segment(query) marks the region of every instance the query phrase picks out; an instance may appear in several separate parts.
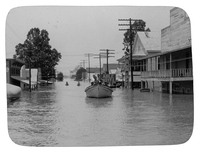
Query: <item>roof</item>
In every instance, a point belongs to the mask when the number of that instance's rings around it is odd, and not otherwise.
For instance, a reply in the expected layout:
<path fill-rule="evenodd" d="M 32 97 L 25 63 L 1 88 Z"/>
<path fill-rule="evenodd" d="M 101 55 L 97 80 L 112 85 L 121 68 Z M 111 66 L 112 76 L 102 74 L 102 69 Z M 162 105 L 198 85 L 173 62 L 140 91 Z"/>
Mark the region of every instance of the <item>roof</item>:
<path fill-rule="evenodd" d="M 16 59 L 12 58 L 7 58 L 6 61 L 10 61 L 12 65 L 13 64 L 19 64 L 21 66 L 25 64 L 26 63 L 22 60 L 17 58 Z"/>
<path fill-rule="evenodd" d="M 122 58 L 117 59 L 118 62 L 123 63 L 125 59 L 125 56 L 120 57 Z"/>
<path fill-rule="evenodd" d="M 141 55 L 139 54 L 133 54 L 132 59 L 135 60 L 140 60 L 142 57 L 142 59 L 147 56 L 142 54 Z M 116 60 L 120 63 L 124 63 L 125 61 L 125 56 L 123 56 L 120 58 Z"/>
<path fill-rule="evenodd" d="M 144 59 L 150 58 L 163 55 L 168 54 L 175 52 L 181 51 L 187 49 L 189 49 L 190 48 L 191 50 L 191 47 L 187 47 L 189 46 L 185 47 L 173 50 L 164 52 L 151 55 L 141 58 L 141 60 Z"/>
<path fill-rule="evenodd" d="M 147 53 L 147 54 L 151 53 L 155 53 L 156 54 L 161 53 L 161 32 L 148 32 L 144 31 L 142 32 L 137 32 L 136 39 L 135 43 L 137 43 L 137 39 L 139 38 Z M 135 60 L 140 60 L 142 57 L 142 59 L 146 57 L 149 57 L 143 52 L 138 52 L 134 54 L 133 53 L 132 59 Z M 124 55 L 123 57 L 122 57 L 116 60 L 119 62 L 123 63 L 125 59 Z"/>
<path fill-rule="evenodd" d="M 72 69 L 70 72 L 71 73 L 76 73 L 77 71 L 80 67 L 80 65 L 76 66 L 73 71 Z"/>
<path fill-rule="evenodd" d="M 12 76 L 10 77 L 16 80 L 20 81 L 26 84 L 29 84 L 29 80 L 26 79 L 19 76 Z M 35 82 L 31 81 L 31 84 L 38 84 Z"/>
<path fill-rule="evenodd" d="M 99 73 L 100 72 L 100 68 L 96 67 L 90 67 L 90 73 Z M 87 72 L 89 72 L 89 68 L 88 67 L 86 68 Z M 102 71 L 102 68 L 101 69 Z"/>
<path fill-rule="evenodd" d="M 109 70 L 113 69 L 117 69 L 119 66 L 119 64 L 117 63 L 110 63 L 108 64 Z M 107 69 L 107 64 L 103 64 L 103 69 Z"/>
<path fill-rule="evenodd" d="M 155 50 L 156 51 L 161 50 L 161 32 L 137 32 L 137 34 L 141 41 L 144 47 L 147 51 L 151 50 Z"/>

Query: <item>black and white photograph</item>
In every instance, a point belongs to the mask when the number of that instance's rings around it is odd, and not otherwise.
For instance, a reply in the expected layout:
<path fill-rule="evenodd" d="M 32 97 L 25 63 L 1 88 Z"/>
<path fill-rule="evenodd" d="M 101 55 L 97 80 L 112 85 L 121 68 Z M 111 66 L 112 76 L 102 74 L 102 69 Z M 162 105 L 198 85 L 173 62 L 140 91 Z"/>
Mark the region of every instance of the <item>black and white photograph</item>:
<path fill-rule="evenodd" d="M 173 145 L 183 144 L 189 141 L 193 133 L 194 115 L 193 55 L 190 17 L 185 10 L 177 6 L 47 6 L 24 6 L 12 8 L 8 13 L 5 23 L 6 84 L 7 100 L 7 121 L 9 137 L 16 145 L 38 147 L 89 147 L 120 146 Z"/>

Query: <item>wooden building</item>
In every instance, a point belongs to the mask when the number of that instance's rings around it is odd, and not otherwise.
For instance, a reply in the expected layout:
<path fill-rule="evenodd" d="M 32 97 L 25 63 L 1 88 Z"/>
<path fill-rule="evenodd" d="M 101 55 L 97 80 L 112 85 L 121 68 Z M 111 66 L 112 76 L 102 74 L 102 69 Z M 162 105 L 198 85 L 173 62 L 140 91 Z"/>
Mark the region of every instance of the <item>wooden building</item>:
<path fill-rule="evenodd" d="M 7 83 L 15 85 L 21 87 L 23 89 L 29 88 L 29 69 L 27 69 L 26 70 L 24 61 L 23 61 L 19 59 L 6 59 L 6 71 Z M 39 69 L 31 69 L 31 88 L 33 89 L 37 87 L 37 81 L 41 79 L 41 70 Z"/>
<path fill-rule="evenodd" d="M 161 53 L 159 54 L 148 56 L 140 59 L 140 67 L 144 67 L 141 70 L 141 88 L 148 88 L 153 91 L 158 91 L 167 92 L 171 94 L 174 93 L 192 94 L 193 92 L 192 55 L 191 42 L 191 32 L 190 21 L 188 16 L 185 11 L 179 8 L 175 8 L 170 11 L 170 26 L 164 28 L 161 32 Z"/>
<path fill-rule="evenodd" d="M 20 81 L 17 80 L 12 77 L 20 77 L 20 73 L 21 67 L 25 64 L 24 61 L 17 59 L 6 59 L 6 77 L 7 83 L 15 85 L 20 86 Z"/>
<path fill-rule="evenodd" d="M 139 65 L 141 65 L 141 61 L 140 59 L 145 57 L 161 53 L 161 33 L 159 32 L 137 32 L 132 49 L 132 59 L 133 77 L 133 84 L 134 88 L 140 88 L 141 86 L 141 70 L 144 68 Z M 131 76 L 130 72 L 129 57 L 127 60 L 126 57 L 122 57 L 122 58 L 117 60 L 121 66 L 122 71 L 125 78 L 125 76 L 128 71 L 128 86 L 132 86 L 131 85 L 130 79 L 131 81 L 130 74 Z"/>

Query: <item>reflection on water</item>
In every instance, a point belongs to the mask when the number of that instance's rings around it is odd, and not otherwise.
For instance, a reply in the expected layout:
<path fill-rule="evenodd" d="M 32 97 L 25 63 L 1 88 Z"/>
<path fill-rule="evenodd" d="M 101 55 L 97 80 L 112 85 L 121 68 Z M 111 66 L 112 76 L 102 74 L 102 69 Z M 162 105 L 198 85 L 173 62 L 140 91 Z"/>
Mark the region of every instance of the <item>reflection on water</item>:
<path fill-rule="evenodd" d="M 113 97 L 112 99 L 112 97 L 106 98 L 90 98 L 86 97 L 85 100 L 87 104 L 93 106 L 95 108 L 106 107 L 112 104 Z"/>
<path fill-rule="evenodd" d="M 193 125 L 193 95 L 173 95 L 158 93 L 141 92 L 137 89 L 133 90 L 120 88 L 115 89 L 111 98 L 96 99 L 94 98 L 87 98 L 84 89 L 88 86 L 88 82 L 81 82 L 81 86 L 77 86 L 77 82 L 68 80 L 70 86 L 65 86 L 65 82 L 56 82 L 55 84 L 39 88 L 38 91 L 28 92 L 24 90 L 21 94 L 21 98 L 14 102 L 8 103 L 8 127 L 10 138 L 16 143 L 21 145 L 36 146 L 105 146 L 116 145 L 120 146 L 131 145 L 142 145 L 175 144 L 184 143 L 189 139 L 192 133 Z"/>

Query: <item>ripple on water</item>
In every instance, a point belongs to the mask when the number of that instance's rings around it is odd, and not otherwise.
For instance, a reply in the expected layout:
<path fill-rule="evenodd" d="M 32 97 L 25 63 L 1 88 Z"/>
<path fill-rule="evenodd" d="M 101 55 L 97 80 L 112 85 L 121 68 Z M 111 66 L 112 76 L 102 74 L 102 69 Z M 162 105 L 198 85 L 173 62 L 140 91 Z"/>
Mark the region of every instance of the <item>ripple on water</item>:
<path fill-rule="evenodd" d="M 65 82 L 56 82 L 55 84 L 39 88 L 38 91 L 33 91 L 30 93 L 26 91 L 22 91 L 20 99 L 19 99 L 12 103 L 8 103 L 8 128 L 10 137 L 16 144 L 31 146 L 107 146 L 114 145 L 118 146 L 133 145 L 137 145 L 178 144 L 186 141 L 191 137 L 193 126 L 193 96 L 187 95 L 169 95 L 169 94 L 141 92 L 136 89 L 134 90 L 118 88 L 114 90 L 112 98 L 99 99 L 87 98 L 84 89 L 88 86 L 88 82 L 81 82 L 81 86 L 77 88 L 77 82 L 68 80 L 70 86 L 65 86 Z"/>

